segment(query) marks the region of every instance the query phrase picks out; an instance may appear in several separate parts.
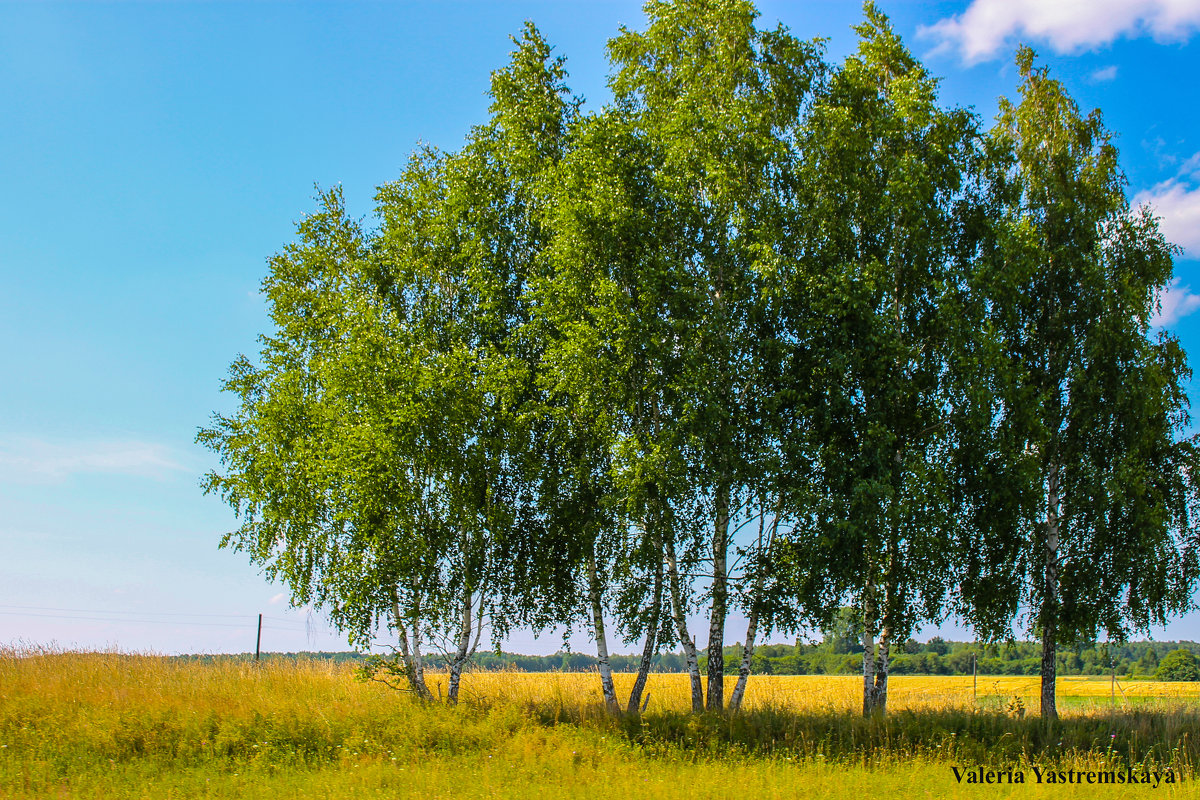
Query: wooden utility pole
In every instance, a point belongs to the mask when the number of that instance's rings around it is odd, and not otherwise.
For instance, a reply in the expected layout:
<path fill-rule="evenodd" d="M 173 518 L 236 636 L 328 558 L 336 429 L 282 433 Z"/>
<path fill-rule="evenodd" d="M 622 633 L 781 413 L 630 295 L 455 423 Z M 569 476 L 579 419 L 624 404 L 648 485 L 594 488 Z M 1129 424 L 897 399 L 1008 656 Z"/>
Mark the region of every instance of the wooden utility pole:
<path fill-rule="evenodd" d="M 261 636 L 263 615 L 260 613 L 258 616 L 258 621 L 256 642 L 255 661 L 258 662 L 260 657 Z"/>

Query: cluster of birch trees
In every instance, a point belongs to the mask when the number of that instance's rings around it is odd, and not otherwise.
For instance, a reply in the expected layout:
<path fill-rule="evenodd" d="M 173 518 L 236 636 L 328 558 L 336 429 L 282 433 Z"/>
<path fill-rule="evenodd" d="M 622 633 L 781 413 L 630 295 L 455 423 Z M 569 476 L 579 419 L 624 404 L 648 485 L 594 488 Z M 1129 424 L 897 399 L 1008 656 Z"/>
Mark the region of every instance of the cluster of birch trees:
<path fill-rule="evenodd" d="M 591 112 L 567 89 L 565 63 L 528 23 L 507 65 L 492 75 L 490 116 L 455 153 L 420 148 L 400 177 L 377 191 L 377 224 L 364 229 L 331 189 L 271 264 L 264 284 L 273 322 L 257 360 L 238 358 L 225 385 L 241 403 L 198 435 L 223 464 L 204 483 L 237 511 L 240 526 L 223 539 L 290 587 L 294 603 L 320 605 L 355 644 L 368 645 L 385 622 L 398 638 L 395 655 L 374 663 L 425 697 L 428 654 L 450 667 L 450 700 L 485 627 L 496 642 L 512 629 L 591 628 L 606 705 L 620 708 L 606 657 L 611 641 L 642 642 L 644 658 L 627 708 L 639 709 L 651 659 L 661 647 L 685 651 L 695 711 L 739 708 L 757 639 L 819 627 L 850 606 L 863 627 L 864 714 L 886 710 L 889 652 L 925 623 L 956 614 L 989 640 L 1022 628 L 1042 639 L 1042 714 L 1053 718 L 1057 644 L 1128 635 L 1188 608 L 1198 573 L 1194 446 L 1186 433 L 1188 363 L 1175 337 L 1149 327 L 1175 254 L 1149 211 L 1130 207 L 1111 134 L 1021 49 L 1017 92 L 988 130 L 970 110 L 940 106 L 935 81 L 871 4 L 865 6 L 857 50 L 838 65 L 827 63 L 821 42 L 755 26 L 756 10 L 743 0 L 651 0 L 644 32 L 622 29 L 610 42 L 612 103 Z M 749 619 L 740 664 L 724 664 L 725 624 L 732 608 Z M 699 672 L 695 612 L 708 612 L 706 676 Z"/>

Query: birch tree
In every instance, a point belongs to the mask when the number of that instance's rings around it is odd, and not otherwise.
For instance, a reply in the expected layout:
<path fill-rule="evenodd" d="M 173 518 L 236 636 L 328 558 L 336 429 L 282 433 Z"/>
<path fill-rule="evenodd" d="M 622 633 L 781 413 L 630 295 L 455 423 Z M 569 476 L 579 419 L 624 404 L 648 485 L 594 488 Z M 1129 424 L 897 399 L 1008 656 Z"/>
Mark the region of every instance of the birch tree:
<path fill-rule="evenodd" d="M 961 285 L 972 247 L 963 242 L 960 209 L 975 125 L 970 113 L 938 107 L 935 81 L 903 45 L 883 14 L 868 2 L 857 48 L 819 93 L 803 138 L 808 189 L 800 195 L 806 283 L 796 287 L 810 305 L 810 355 L 803 363 L 813 366 L 798 394 L 807 394 L 816 449 L 793 454 L 810 473 L 811 511 L 799 507 L 793 537 L 799 592 L 819 616 L 836 607 L 844 594 L 863 616 L 863 714 L 886 711 L 889 648 L 908 637 L 918 622 L 939 617 L 951 575 L 953 534 L 950 411 L 953 394 L 948 366 L 956 351 L 957 309 L 949 300 Z"/>
<path fill-rule="evenodd" d="M 760 472 L 759 457 L 766 447 L 752 418 L 761 413 L 757 317 L 759 288 L 775 257 L 776 232 L 768 227 L 778 216 L 761 212 L 776 201 L 774 177 L 792 154 L 786 134 L 794 124 L 811 83 L 816 47 L 797 41 L 784 30 L 760 31 L 754 27 L 755 9 L 746 2 L 652 2 L 647 5 L 648 28 L 640 33 L 624 30 L 608 46 L 616 73 L 612 81 L 616 105 L 649 149 L 655 165 L 654 181 L 665 202 L 661 221 L 679 234 L 669 251 L 690 290 L 697 325 L 681 342 L 684 358 L 679 366 L 687 415 L 681 422 L 687 433 L 689 470 L 707 509 L 706 559 L 709 609 L 706 709 L 724 709 L 724 637 L 731 596 L 729 565 L 731 527 L 754 496 L 750 486 Z M 673 606 L 683 587 L 673 574 L 669 580 Z M 680 623 L 677 635 L 686 642 L 688 634 Z"/>
<path fill-rule="evenodd" d="M 378 192 L 379 232 L 365 234 L 346 215 L 339 190 L 323 195 L 323 209 L 300 224 L 300 240 L 273 259 L 265 287 L 277 332 L 264 338 L 259 366 L 240 358 L 225 388 L 238 394 L 242 406 L 199 436 L 221 455 L 225 472 L 210 474 L 205 485 L 232 504 L 244 523 L 225 539 L 289 585 L 295 601 L 329 607 L 331 621 L 361 647 L 370 643 L 380 619 L 388 619 L 398 638 L 397 657 L 372 662 L 383 673 L 399 673 L 418 696 L 430 696 L 424 676 L 429 643 L 441 644 L 449 674 L 449 701 L 456 701 L 462 668 L 480 641 L 485 616 L 496 634 L 516 620 L 538 619 L 513 597 L 538 595 L 540 572 L 511 557 L 528 552 L 517 532 L 529 529 L 529 441 L 533 435 L 523 413 L 532 392 L 532 357 L 517 334 L 526 318 L 523 292 L 539 253 L 535 179 L 560 148 L 572 105 L 561 81 L 564 71 L 534 27 L 528 26 L 508 66 L 493 75 L 492 121 L 473 131 L 460 153 L 419 150 L 403 176 Z"/>
<path fill-rule="evenodd" d="M 1172 275 L 1174 248 L 1165 241 L 1150 210 L 1129 208 L 1116 148 L 1097 111 L 1084 116 L 1061 84 L 1034 66 L 1034 52 L 1023 47 L 1016 57 L 1021 80 L 1018 103 L 1003 100 L 992 138 L 995 178 L 1001 211 L 996 227 L 997 245 L 980 284 L 992 309 L 989 321 L 1001 354 L 992 377 L 991 448 L 1019 466 L 1008 471 L 1010 502 L 992 504 L 1004 522 L 993 530 L 992 563 L 980 562 L 966 598 L 969 612 L 986 635 L 1002 635 L 1021 608 L 1028 608 L 1027 627 L 1042 639 L 1041 714 L 1055 720 L 1056 653 L 1060 644 L 1095 639 L 1101 629 L 1114 640 L 1164 623 L 1168 615 L 1188 609 L 1197 572 L 1194 441 L 1181 438 L 1188 426 L 1186 384 L 1191 374 L 1178 340 L 1167 331 L 1153 332 L 1148 324 Z M 996 578 L 995 568 L 1020 580 Z"/>
<path fill-rule="evenodd" d="M 644 640 L 642 657 L 627 708 L 638 709 L 652 658 L 665 632 L 685 647 L 695 687 L 699 685 L 698 660 L 682 614 L 688 592 L 675 553 L 694 553 L 696 540 L 684 511 L 693 493 L 687 474 L 685 430 L 679 425 L 685 391 L 681 382 L 687 355 L 683 342 L 696 321 L 693 281 L 673 255 L 682 234 L 677 224 L 664 214 L 666 200 L 657 182 L 654 153 L 620 109 L 610 108 L 581 122 L 555 181 L 554 239 L 548 251 L 553 271 L 537 289 L 536 313 L 546 342 L 542 379 L 555 402 L 570 410 L 570 421 L 579 431 L 593 431 L 606 465 L 605 498 L 610 525 L 599 544 L 607 555 L 608 579 L 603 610 L 613 613 L 625 641 Z"/>
<path fill-rule="evenodd" d="M 399 640 L 399 671 L 415 694 L 426 698 L 424 642 L 455 628 L 452 611 L 475 539 L 461 536 L 458 509 L 439 493 L 456 468 L 439 437 L 462 426 L 465 396 L 455 396 L 449 405 L 434 393 L 442 387 L 454 395 L 451 383 L 428 379 L 445 369 L 418 333 L 394 328 L 373 284 L 370 248 L 358 226 L 347 218 L 339 190 L 324 193 L 321 210 L 300 223 L 300 240 L 271 260 L 272 273 L 264 282 L 276 331 L 264 338 L 258 366 L 241 357 L 233 366 L 225 388 L 238 394 L 241 404 L 235 415 L 216 417 L 212 428 L 201 431 L 199 439 L 219 453 L 225 471 L 208 475 L 205 487 L 231 503 L 243 524 L 222 540 L 263 565 L 269 577 L 286 582 L 295 602 L 329 608 L 330 620 L 360 647 L 372 643 L 378 622 L 388 620 Z M 403 416 L 408 424 L 399 427 L 391 420 Z"/>

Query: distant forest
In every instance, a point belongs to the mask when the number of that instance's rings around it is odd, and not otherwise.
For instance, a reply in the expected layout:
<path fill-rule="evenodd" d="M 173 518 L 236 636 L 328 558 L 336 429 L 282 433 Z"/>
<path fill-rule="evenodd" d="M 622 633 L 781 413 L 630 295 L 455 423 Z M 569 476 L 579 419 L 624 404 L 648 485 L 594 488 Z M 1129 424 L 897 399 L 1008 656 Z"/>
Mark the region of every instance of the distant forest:
<path fill-rule="evenodd" d="M 892 656 L 890 672 L 903 675 L 971 675 L 973 654 L 978 660 L 979 675 L 1039 675 L 1041 643 L 1019 642 L 992 644 L 947 641 L 935 636 L 928 642 L 907 641 Z M 1109 675 L 1115 661 L 1116 674 L 1125 677 L 1152 677 L 1164 655 L 1181 648 L 1200 657 L 1200 643 L 1190 641 L 1172 642 L 1139 641 L 1121 644 L 1099 643 L 1058 651 L 1058 675 Z M 818 644 L 770 644 L 757 647 L 752 662 L 753 673 L 767 675 L 862 674 L 862 645 L 848 637 L 832 637 Z M 475 654 L 476 668 L 489 671 L 554 672 L 578 672 L 595 670 L 597 665 L 596 657 L 572 651 L 542 656 L 490 651 Z M 340 662 L 364 660 L 366 655 L 354 652 L 263 653 L 264 660 L 306 658 Z M 687 671 L 684 653 L 666 652 L 654 657 L 652 671 L 669 673 Z M 613 671 L 635 673 L 641 655 L 610 655 Z M 725 648 L 726 660 L 741 654 L 741 643 Z M 185 659 L 218 660 L 227 656 L 180 656 Z M 701 670 L 705 668 L 706 657 L 701 656 Z"/>

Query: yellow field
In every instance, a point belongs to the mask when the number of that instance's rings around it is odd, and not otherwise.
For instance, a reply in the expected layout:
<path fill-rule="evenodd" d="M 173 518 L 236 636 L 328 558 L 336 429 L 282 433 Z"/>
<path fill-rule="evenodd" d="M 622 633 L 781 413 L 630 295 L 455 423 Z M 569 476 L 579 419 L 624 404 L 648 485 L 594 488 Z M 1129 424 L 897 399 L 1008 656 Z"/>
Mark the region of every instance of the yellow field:
<path fill-rule="evenodd" d="M 1037 677 L 979 676 L 976 685 L 972 677 L 894 676 L 889 679 L 889 708 L 895 710 L 932 711 L 1003 705 L 1018 696 L 1032 713 L 1037 708 L 1041 685 Z M 750 676 L 744 708 L 784 708 L 805 712 L 851 712 L 861 708 L 862 678 L 855 676 Z M 501 698 L 523 702 L 573 704 L 602 701 L 597 675 L 584 673 L 481 673 L 463 676 L 463 696 L 494 701 Z M 1117 706 L 1139 701 L 1200 702 L 1200 682 L 1193 683 L 1119 680 L 1114 688 L 1108 677 L 1059 677 L 1057 694 L 1064 714 L 1080 707 L 1110 706 L 1110 691 Z M 690 686 L 686 674 L 655 674 L 648 677 L 649 710 L 689 711 L 690 707 Z M 614 675 L 618 696 L 627 698 L 635 676 L 628 674 Z M 444 691 L 445 676 L 431 675 L 429 684 L 434 692 Z M 736 680 L 726 679 L 727 698 Z"/>
<path fill-rule="evenodd" d="M 1170 769 L 1177 780 L 1153 790 L 1156 797 L 1194 797 L 1200 715 L 1195 709 L 1200 686 L 1143 682 L 1123 684 L 1127 701 L 1109 705 L 1107 679 L 1064 679 L 1059 686 L 1065 720 L 1048 732 L 1034 714 L 1015 714 L 1014 695 L 1036 712 L 1036 679 L 980 677 L 978 703 L 972 703 L 971 678 L 893 677 L 891 715 L 885 720 L 863 720 L 857 713 L 861 683 L 856 677 L 752 676 L 743 716 L 691 715 L 686 675 L 651 675 L 647 714 L 614 718 L 604 713 L 596 674 L 472 674 L 464 677 L 462 706 L 423 705 L 376 683 L 355 682 L 351 668 L 303 661 L 189 663 L 152 656 L 85 653 L 22 653 L 0 650 L 0 798 L 286 797 L 290 798 L 441 797 L 543 798 L 593 795 L 665 798 L 821 797 L 842 800 L 890 787 L 923 797 L 1104 798 L 1151 790 L 1147 787 L 1035 784 L 1033 769 L 1129 770 L 1149 775 Z M 1023 771 L 1028 785 L 976 786 L 959 782 L 951 768 Z M 633 675 L 617 675 L 618 691 L 626 697 Z M 430 675 L 434 691 L 444 690 L 445 676 Z"/>

